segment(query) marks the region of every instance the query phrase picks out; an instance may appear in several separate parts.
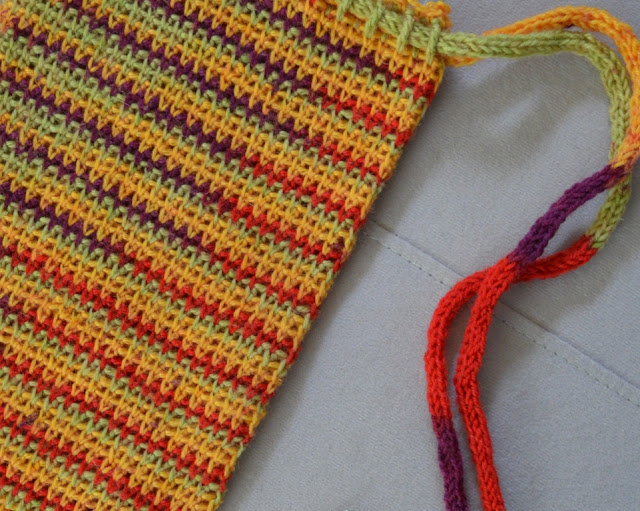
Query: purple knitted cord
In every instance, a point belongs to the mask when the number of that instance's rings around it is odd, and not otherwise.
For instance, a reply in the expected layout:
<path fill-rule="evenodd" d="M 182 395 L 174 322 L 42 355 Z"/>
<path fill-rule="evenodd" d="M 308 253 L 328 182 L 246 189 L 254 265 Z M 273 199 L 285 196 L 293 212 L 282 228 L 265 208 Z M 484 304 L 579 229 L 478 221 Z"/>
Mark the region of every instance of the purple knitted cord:
<path fill-rule="evenodd" d="M 432 422 L 434 431 L 438 440 L 438 456 L 440 469 L 442 473 L 444 482 L 444 499 L 447 511 L 469 511 L 466 496 L 464 490 L 463 464 L 457 436 L 451 419 L 432 416 Z"/>
<path fill-rule="evenodd" d="M 526 235 L 520 242 L 516 248 L 509 256 L 510 260 L 517 261 L 521 268 L 532 263 L 542 255 L 547 245 L 562 224 L 572 212 L 609 187 L 611 183 L 617 182 L 624 174 L 624 167 L 613 168 L 608 165 L 601 170 L 566 190 L 560 199 L 553 204 L 546 213 L 537 220 Z"/>

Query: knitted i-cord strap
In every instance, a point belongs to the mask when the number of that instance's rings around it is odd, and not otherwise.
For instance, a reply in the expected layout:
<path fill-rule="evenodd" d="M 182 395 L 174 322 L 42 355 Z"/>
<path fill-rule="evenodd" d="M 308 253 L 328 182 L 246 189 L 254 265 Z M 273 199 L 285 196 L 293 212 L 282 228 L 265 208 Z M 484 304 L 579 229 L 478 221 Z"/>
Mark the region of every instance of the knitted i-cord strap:
<path fill-rule="evenodd" d="M 450 65 L 467 65 L 478 59 L 494 57 L 513 57 L 569 51 L 585 56 L 598 67 L 610 98 L 613 141 L 610 163 L 603 169 L 568 189 L 533 226 L 512 252 L 491 267 L 473 274 L 455 285 L 436 307 L 428 332 L 428 347 L 425 356 L 429 402 L 433 428 L 438 440 L 438 456 L 444 480 L 444 497 L 448 511 L 468 510 L 468 506 L 464 491 L 462 462 L 447 389 L 447 372 L 444 354 L 444 345 L 453 320 L 463 305 L 475 298 L 458 357 L 454 381 L 458 404 L 477 471 L 482 503 L 485 511 L 497 511 L 505 508 L 493 457 L 491 441 L 486 418 L 482 409 L 477 377 L 481 364 L 493 311 L 501 295 L 514 283 L 558 276 L 586 263 L 604 244 L 620 219 L 630 194 L 630 174 L 640 152 L 640 45 L 631 28 L 599 9 L 567 7 L 551 11 L 482 36 L 451 34 L 438 45 L 438 51 L 448 56 Z M 542 257 L 545 247 L 567 217 L 580 206 L 605 190 L 611 191 L 589 230 L 568 248 L 550 256 Z M 588 34 L 562 30 L 570 27 L 607 34 L 615 43 L 626 65 L 626 71 L 612 51 Z"/>

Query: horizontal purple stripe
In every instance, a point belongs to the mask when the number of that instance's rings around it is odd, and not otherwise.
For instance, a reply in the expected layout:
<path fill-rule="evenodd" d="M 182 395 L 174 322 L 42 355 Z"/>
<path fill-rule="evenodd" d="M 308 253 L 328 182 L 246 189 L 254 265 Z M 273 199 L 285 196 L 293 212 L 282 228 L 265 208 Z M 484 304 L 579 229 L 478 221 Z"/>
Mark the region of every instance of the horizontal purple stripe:
<path fill-rule="evenodd" d="M 148 222 L 152 222 L 156 230 L 163 228 L 168 231 L 169 239 L 173 242 L 176 238 L 180 238 L 182 248 L 189 246 L 196 248 L 199 252 L 204 249 L 201 244 L 203 236 L 195 235 L 189 238 L 187 225 L 177 229 L 172 221 L 161 222 L 157 212 L 147 213 L 146 204 L 142 203 L 134 208 L 130 197 L 119 199 L 120 191 L 119 187 L 114 186 L 107 190 L 102 189 L 103 180 L 99 179 L 93 182 L 89 178 L 89 174 L 85 172 L 78 176 L 75 170 L 75 165 L 63 165 L 62 157 L 49 158 L 47 148 L 43 146 L 36 150 L 30 147 L 20 145 L 17 130 L 8 136 L 5 132 L 3 137 L 16 142 L 16 153 L 27 152 L 31 161 L 37 157 L 43 158 L 43 164 L 58 167 L 58 177 L 69 176 L 73 181 L 80 177 L 85 178 L 87 191 L 99 190 L 99 200 L 103 200 L 106 195 L 113 199 L 115 207 L 124 206 L 129 208 L 128 219 L 138 213 L 141 226 Z M 134 140 L 126 144 L 123 135 L 113 136 L 110 126 L 97 127 L 98 123 L 95 119 L 85 122 L 83 116 L 84 112 L 79 109 L 71 110 L 71 103 L 66 101 L 55 104 L 55 94 L 45 96 L 42 87 L 29 88 L 29 79 L 25 78 L 20 82 L 10 81 L 9 92 L 23 91 L 23 101 L 34 100 L 36 108 L 47 107 L 50 115 L 57 114 L 65 115 L 67 126 L 76 121 L 79 131 L 88 130 L 91 134 L 92 142 L 103 137 L 106 147 L 114 146 L 121 147 L 121 158 L 130 150 L 136 151 L 136 156 L 144 156 L 148 162 L 152 162 L 151 150 L 146 150 L 142 155 L 139 151 L 140 142 Z M 225 209 L 221 191 L 217 190 L 208 195 L 207 203 L 218 202 L 218 208 Z M 163 173 L 163 178 L 178 175 L 174 180 L 180 185 L 179 171 L 169 171 L 165 161 L 160 163 Z M 15 71 L 9 68 L 2 75 L 11 80 L 15 79 Z"/>
<path fill-rule="evenodd" d="M 11 140 L 15 144 L 14 153 L 19 154 L 27 154 L 27 158 L 30 162 L 38 158 L 42 161 L 42 168 L 53 167 L 58 167 L 57 177 L 61 180 L 66 177 L 71 185 L 81 178 L 84 182 L 84 188 L 88 194 L 97 192 L 97 199 L 100 203 L 108 196 L 113 202 L 113 209 L 125 208 L 127 212 L 127 219 L 132 220 L 137 214 L 138 222 L 141 226 L 151 223 L 155 232 L 165 228 L 171 243 L 180 238 L 182 249 L 190 246 L 196 248 L 198 253 L 204 251 L 201 242 L 201 236 L 197 235 L 189 237 L 187 225 L 176 229 L 174 222 L 169 220 L 164 222 L 160 221 L 158 211 L 148 212 L 148 204 L 144 200 L 134 206 L 131 196 L 120 197 L 121 189 L 118 185 L 114 185 L 108 189 L 103 188 L 105 181 L 101 178 L 91 181 L 89 172 L 76 173 L 76 163 L 64 164 L 62 155 L 57 155 L 51 159 L 49 155 L 49 148 L 43 144 L 35 149 L 31 140 L 29 145 L 20 143 L 19 129 L 9 134 L 6 133 L 6 125 L 0 124 L 3 141 Z M 219 192 L 220 201 L 222 204 L 222 192 Z M 75 243 L 79 244 L 80 238 L 77 238 Z"/>
<path fill-rule="evenodd" d="M 108 86 L 112 94 L 125 93 L 124 101 L 128 104 L 137 104 L 141 115 L 153 115 L 157 123 L 164 123 L 170 128 L 181 124 L 183 137 L 196 136 L 196 146 L 209 142 L 211 155 L 224 154 L 224 159 L 227 164 L 233 159 L 243 159 L 243 161 L 254 161 L 246 156 L 247 146 L 231 150 L 231 138 L 225 138 L 218 142 L 216 133 L 212 131 L 204 135 L 204 127 L 202 122 L 198 121 L 187 123 L 187 113 L 173 115 L 169 109 L 159 110 L 160 97 L 147 94 L 150 91 L 140 90 L 134 93 L 132 84 L 126 81 L 120 84 L 116 84 L 116 72 L 104 78 L 101 70 L 87 70 L 89 58 L 75 60 L 76 56 L 74 50 L 70 48 L 63 52 L 60 43 L 53 43 L 48 47 L 45 34 L 41 34 L 35 38 L 30 37 L 30 41 L 44 45 L 46 53 L 57 53 L 58 58 L 68 62 L 72 69 L 84 67 L 85 76 L 91 76 L 98 80 L 100 87 Z M 151 154 L 150 149 L 142 153 L 130 151 L 137 145 L 134 140 L 133 143 L 121 148 L 121 155 L 128 153 L 133 155 L 136 164 L 144 161 L 153 168 L 159 168 L 162 172 L 164 178 L 174 178 L 179 186 L 188 185 L 192 194 L 203 193 L 202 201 L 206 205 L 217 200 L 216 189 L 211 197 L 206 182 L 197 186 L 194 176 L 188 174 L 181 176 L 182 169 L 176 168 L 168 172 L 165 157 L 160 157 L 156 162 L 146 156 Z M 349 152 L 336 157 L 338 161 L 346 161 L 348 167 L 358 168 L 351 159 Z M 29 38 L 29 29 L 21 31 L 17 29 L 17 33 Z M 315 141 L 305 141 L 305 147 L 315 145 Z M 376 168 L 365 171 L 377 174 Z M 106 139 L 109 144 L 112 137 L 107 135 Z"/>
<path fill-rule="evenodd" d="M 62 235 L 66 238 L 74 234 L 76 248 L 85 239 L 90 240 L 89 252 L 93 252 L 99 249 L 103 250 L 105 259 L 114 253 L 124 257 L 124 243 L 115 244 L 107 234 L 101 241 L 97 236 L 97 231 L 86 234 L 83 228 L 83 223 L 79 221 L 69 223 L 70 213 L 57 213 L 55 206 L 51 205 L 41 209 L 39 197 L 32 197 L 27 200 L 26 189 L 19 187 L 12 191 L 12 182 L 8 181 L 0 184 L 0 197 L 4 197 L 5 208 L 10 204 L 14 204 L 22 217 L 27 210 L 34 210 L 34 218 L 36 222 L 44 218 L 49 219 L 48 229 L 58 226 L 62 229 Z M 1 133 L 0 138 L 0 143 L 6 143 L 6 133 Z M 129 262 L 134 262 L 132 257 Z"/>
<path fill-rule="evenodd" d="M 160 124 L 165 123 L 169 130 L 176 126 L 181 126 L 181 133 L 183 137 L 196 136 L 195 145 L 200 146 L 207 142 L 210 146 L 209 155 L 224 154 L 224 159 L 227 164 L 233 159 L 251 160 L 246 154 L 248 148 L 244 145 L 236 149 L 231 149 L 231 138 L 227 137 L 217 140 L 217 134 L 214 130 L 204 134 L 204 126 L 201 121 L 191 119 L 187 122 L 187 113 L 180 113 L 172 114 L 170 108 L 160 109 L 160 97 L 149 93 L 144 89 L 133 92 L 133 83 L 125 81 L 116 84 L 117 73 L 113 73 L 105 78 L 101 69 L 88 70 L 89 56 L 78 60 L 75 51 L 72 47 L 63 52 L 61 42 L 49 42 L 46 34 L 42 33 L 37 36 L 32 37 L 28 28 L 21 29 L 15 26 L 15 36 L 30 37 L 34 44 L 39 44 L 44 47 L 46 55 L 56 54 L 61 63 L 66 62 L 71 69 L 83 69 L 86 77 L 91 77 L 97 80 L 100 87 L 109 87 L 110 92 L 115 95 L 123 93 L 125 104 L 136 104 L 141 115 L 153 115 L 156 122 Z M 203 194 L 203 203 L 208 204 L 208 192 L 206 184 L 196 185 L 194 175 L 181 176 L 181 169 L 173 169 L 172 173 L 180 186 L 188 184 L 193 194 L 198 192 Z M 151 155 L 151 149 L 141 154 L 131 153 L 131 148 L 136 145 L 135 141 L 123 149 L 122 155 L 128 153 L 134 155 L 136 165 L 143 161 L 155 168 L 159 167 L 147 155 Z M 339 157 L 338 161 L 345 161 L 348 168 L 358 169 L 358 165 L 352 160 L 349 153 L 343 158 Z M 305 147 L 317 146 L 322 147 L 318 140 L 305 140 Z M 163 164 L 161 168 L 164 177 L 167 173 L 167 167 Z M 160 157 L 159 162 L 164 163 L 166 158 Z"/>
<path fill-rule="evenodd" d="M 438 441 L 438 456 L 440 468 L 443 476 L 444 486 L 444 499 L 447 511 L 469 511 L 464 488 L 463 463 L 456 433 L 451 419 L 432 416 L 432 425 Z"/>
<path fill-rule="evenodd" d="M 194 176 L 182 176 L 179 168 L 169 170 L 163 157 L 154 162 L 150 148 L 140 153 L 140 141 L 132 140 L 126 145 L 123 134 L 113 135 L 110 125 L 99 128 L 96 118 L 84 122 L 84 113 L 81 109 L 71 110 L 71 103 L 66 101 L 56 104 L 54 93 L 45 96 L 42 87 L 29 88 L 30 82 L 28 78 L 15 82 L 16 75 L 14 69 L 8 68 L 5 72 L 0 74 L 9 80 L 9 93 L 22 92 L 24 101 L 33 100 L 37 108 L 46 107 L 50 115 L 57 114 L 65 115 L 67 124 L 76 121 L 79 130 L 89 130 L 92 142 L 102 138 L 106 147 L 116 146 L 121 148 L 120 154 L 121 158 L 127 153 L 135 155 L 136 164 L 145 161 L 149 166 L 161 169 L 163 181 L 171 177 L 178 186 L 190 183 Z M 205 251 L 212 256 L 218 255 L 202 245 L 202 236 L 198 234 L 189 237 L 187 225 L 177 229 L 172 221 L 160 222 L 158 212 L 148 212 L 148 207 L 144 201 L 133 209 L 130 196 L 120 199 L 121 189 L 115 184 L 111 189 L 100 191 L 100 201 L 105 196 L 112 197 L 114 205 L 129 207 L 128 218 L 132 218 L 135 214 L 139 214 L 139 223 L 152 222 L 156 230 L 165 227 L 171 241 L 179 239 L 182 248 L 195 247 L 198 253 Z M 92 185 L 87 171 L 77 176 L 75 168 L 61 169 L 58 162 L 49 159 L 45 148 L 41 148 L 38 155 L 51 164 L 59 167 L 59 177 L 68 176 L 74 180 L 80 177 L 86 180 L 88 192 L 103 186 L 103 180 L 97 180 Z M 217 204 L 219 214 L 229 213 L 235 208 L 229 201 L 223 198 L 223 192 L 219 189 L 206 195 L 205 205 Z M 322 254 L 323 248 L 307 245 L 302 249 L 310 255 L 318 257 Z M 292 241 L 292 236 L 282 233 L 282 241 Z M 325 258 L 333 262 L 336 258 L 329 255 Z M 34 149 L 23 148 L 28 152 Z M 336 253 L 337 258 L 343 254 Z"/>
<path fill-rule="evenodd" d="M 294 119 L 290 118 L 281 122 L 276 111 L 266 109 L 263 102 L 253 97 L 253 103 L 248 96 L 235 97 L 232 86 L 222 91 L 219 77 L 215 76 L 208 78 L 205 66 L 199 66 L 197 70 L 194 61 L 184 59 L 180 54 L 167 55 L 168 48 L 162 46 L 152 49 L 158 43 L 151 38 L 146 38 L 139 42 L 136 32 L 127 30 L 122 22 L 109 26 L 110 17 L 107 13 L 97 18 L 95 9 L 84 8 L 82 0 L 67 0 L 62 4 L 90 17 L 89 25 L 91 29 L 104 29 L 106 33 L 116 35 L 119 39 L 119 46 L 123 51 L 128 45 L 134 52 L 143 51 L 147 52 L 150 61 L 157 60 L 161 69 L 165 71 L 172 67 L 176 77 L 184 76 L 190 82 L 198 85 L 201 92 L 214 91 L 218 101 L 226 100 L 232 112 L 242 107 L 246 117 L 254 116 L 259 119 L 258 125 L 262 127 L 268 123 L 272 125 L 276 133 L 287 133 L 290 143 L 300 140 L 311 143 L 308 127 L 296 128 Z M 301 79 L 296 78 L 301 68 L 294 66 L 288 72 L 284 68 L 284 63 L 272 57 L 267 51 L 257 53 L 254 45 L 243 45 L 239 34 L 227 35 L 228 31 L 226 25 L 219 25 L 213 28 L 209 25 L 207 34 L 210 39 L 220 38 L 219 47 L 234 46 L 237 58 L 247 54 L 251 66 L 264 65 L 264 74 L 265 78 L 275 73 L 276 77 L 268 81 L 276 91 L 283 83 L 288 83 L 293 91 L 303 89 L 308 91 L 310 101 L 314 101 L 317 97 L 327 98 L 318 92 L 311 89 L 311 76 L 306 75 Z M 152 6 L 164 8 L 166 17 L 175 16 L 185 17 L 183 4 L 177 4 L 172 7 L 163 2 L 152 2 Z M 292 23 L 292 26 L 302 26 L 302 15 L 298 13 L 293 20 L 286 17 L 286 8 L 271 14 L 272 20 L 278 19 Z M 330 38 L 326 33 L 321 38 L 311 31 L 309 35 L 313 34 L 312 44 L 330 44 Z M 202 123 L 196 120 L 192 128 L 202 133 Z M 185 18 L 189 21 L 197 20 L 197 13 L 193 12 Z M 138 101 L 138 106 L 144 109 L 144 101 Z M 157 110 L 147 105 L 147 112 Z M 70 50 L 70 55 L 74 56 L 74 52 Z"/>
<path fill-rule="evenodd" d="M 176 77 L 184 76 L 191 82 L 199 84 L 201 91 L 210 90 L 217 91 L 216 97 L 230 99 L 227 94 L 221 96 L 218 78 L 207 79 L 205 69 L 201 66 L 196 72 L 194 62 L 188 60 L 183 64 L 184 55 L 167 56 L 165 47 L 153 48 L 157 42 L 147 38 L 140 42 L 137 41 L 135 32 L 127 31 L 124 23 L 116 23 L 113 28 L 108 26 L 109 17 L 107 14 L 97 19 L 95 10 L 83 8 L 81 0 L 66 0 L 63 5 L 74 8 L 79 12 L 91 16 L 90 25 L 94 28 L 102 27 L 106 32 L 119 36 L 121 50 L 126 44 L 136 51 L 143 50 L 149 52 L 149 60 L 158 59 L 161 69 L 165 70 L 172 65 Z M 309 102 L 313 102 L 319 97 L 323 105 L 327 99 L 330 104 L 335 101 L 320 91 L 312 89 L 312 78 L 296 65 L 287 71 L 282 61 L 276 59 L 266 49 L 258 53 L 253 42 L 243 45 L 239 34 L 228 36 L 226 25 L 219 25 L 213 28 L 209 19 L 206 36 L 210 39 L 216 37 L 221 39 L 220 46 L 234 45 L 237 59 L 244 55 L 249 56 L 249 65 L 255 68 L 259 64 L 264 65 L 264 75 L 274 89 L 274 94 L 285 82 L 292 91 L 307 90 Z M 357 70 L 367 67 L 385 78 L 387 83 L 392 82 L 393 76 L 387 68 L 377 65 L 372 54 L 360 55 L 362 49 L 358 46 L 346 49 L 341 39 L 332 44 L 328 30 L 318 37 L 313 23 L 308 27 L 304 27 L 302 14 L 297 12 L 293 18 L 287 18 L 287 9 L 283 8 L 276 13 L 270 11 L 270 23 L 281 20 L 287 31 L 295 26 L 298 43 L 308 39 L 311 47 L 324 46 L 331 52 L 336 53 L 342 65 L 349 59 L 354 62 Z M 260 120 L 260 127 L 268 122 L 281 131 L 289 133 L 291 144 L 296 138 L 309 140 L 309 134 L 306 128 L 295 131 L 295 121 L 289 119 L 283 123 L 279 121 L 275 112 L 264 113 L 264 105 L 258 100 L 251 109 L 247 98 L 235 98 L 231 94 L 230 109 L 234 109 L 241 105 L 251 115 L 256 115 Z M 198 11 L 191 12 L 188 16 L 184 14 L 184 4 L 178 2 L 172 6 L 167 2 L 151 0 L 151 5 L 156 8 L 162 8 L 165 12 L 165 18 L 178 17 L 182 21 L 189 21 L 196 27 L 206 24 L 198 20 Z M 273 2 L 256 2 L 265 9 L 273 10 Z M 145 0 L 138 0 L 139 5 L 144 5 Z M 383 125 L 384 121 L 380 120 L 374 124 Z M 305 75 L 299 80 L 298 76 L 301 72 Z M 385 110 L 379 110 L 384 114 Z M 353 111 L 351 107 L 346 108 Z"/>
<path fill-rule="evenodd" d="M 514 251 L 509 255 L 510 259 L 518 263 L 522 267 L 529 265 L 542 255 L 547 245 L 564 221 L 578 208 L 614 184 L 624 176 L 624 167 L 613 168 L 609 165 L 593 175 L 574 185 L 565 191 L 561 198 L 552 205 L 547 212 L 536 221 L 527 234 L 520 242 Z"/>
<path fill-rule="evenodd" d="M 75 120 L 81 127 L 90 130 L 93 141 L 104 138 L 106 147 L 116 146 L 120 148 L 120 158 L 128 154 L 134 156 L 134 163 L 139 166 L 143 161 L 150 167 L 161 171 L 163 180 L 173 180 L 178 188 L 187 185 L 193 195 L 202 194 L 202 201 L 205 206 L 217 201 L 216 192 L 210 192 L 208 182 L 198 185 L 193 175 L 182 176 L 180 168 L 169 170 L 166 157 L 159 157 L 156 161 L 152 157 L 152 149 L 140 150 L 140 142 L 135 139 L 126 144 L 123 134 L 113 135 L 111 126 L 97 127 L 97 121 L 93 119 L 85 123 L 83 110 L 78 109 L 72 112 L 70 102 L 66 101 L 56 106 L 54 94 L 44 96 L 40 87 L 37 93 L 30 97 L 35 100 L 38 107 L 47 106 L 50 113 L 57 112 L 65 114 L 67 125 Z M 104 80 L 98 71 L 94 75 L 87 71 L 87 76 L 93 76 L 102 82 L 102 86 L 108 85 L 113 95 L 131 88 L 131 84 L 119 88 L 115 83 L 115 74 Z M 27 92 L 27 88 L 23 86 L 29 81 L 23 79 L 19 84 L 15 83 L 15 70 L 9 68 L 0 75 L 11 81 L 9 88 L 10 92 L 21 91 Z M 224 142 L 212 144 L 212 154 L 218 150 L 225 154 L 225 161 L 243 156 L 230 149 L 230 143 L 226 144 Z M 144 92 L 136 94 L 125 92 L 125 102 L 132 103 L 143 100 Z M 45 53 L 50 54 L 60 48 L 60 43 L 56 43 L 51 47 L 45 47 Z M 168 117 L 168 113 L 156 110 L 156 121 Z M 40 43 L 41 36 L 46 40 L 45 33 L 32 38 Z M 77 68 L 79 64 L 72 64 L 71 69 Z M 211 138 L 215 141 L 215 134 L 211 132 Z M 73 49 L 68 50 L 73 53 Z"/>
<path fill-rule="evenodd" d="M 105 77 L 101 70 L 89 68 L 90 55 L 77 60 L 75 48 L 62 49 L 61 41 L 50 41 L 49 35 L 45 31 L 33 37 L 30 27 L 19 28 L 15 20 L 14 35 L 29 38 L 33 44 L 43 46 L 46 57 L 54 53 L 60 63 L 67 63 L 72 70 L 81 69 L 85 72 L 85 76 L 96 79 L 100 87 L 109 87 L 112 94 L 124 94 L 127 104 L 135 104 L 142 115 L 153 114 L 157 122 L 165 121 L 169 131 L 178 126 L 182 127 L 182 135 L 186 138 L 193 135 L 197 137 L 196 145 L 200 146 L 206 142 L 211 145 L 210 156 L 223 152 L 227 163 L 234 157 L 242 157 L 241 151 L 230 151 L 231 141 L 229 136 L 218 143 L 214 130 L 205 134 L 203 122 L 198 119 L 190 119 L 187 124 L 188 114 L 183 112 L 172 115 L 169 108 L 160 111 L 160 96 L 155 94 L 145 97 L 145 91 L 132 92 L 134 83 L 124 80 L 117 82 L 118 72 L 112 72 Z M 177 77 L 183 76 L 192 82 L 199 84 L 201 92 L 214 91 L 219 101 L 226 100 L 232 113 L 241 108 L 244 117 L 256 116 L 260 127 L 270 124 L 274 129 L 274 134 L 283 133 L 288 135 L 290 143 L 300 139 L 305 141 L 309 139 L 308 129 L 295 130 L 295 120 L 289 119 L 281 123 L 275 111 L 264 112 L 265 108 L 263 102 L 257 100 L 251 106 L 249 97 L 235 97 L 232 86 L 222 91 L 219 77 L 206 78 L 206 70 L 200 67 L 196 73 L 193 62 L 181 63 L 178 55 L 167 58 L 162 47 L 152 51 L 150 38 L 143 43 L 136 42 L 134 33 L 124 34 L 124 24 L 120 24 L 113 32 L 121 37 L 120 44 L 122 51 L 129 45 L 134 52 L 142 50 L 149 53 L 150 60 L 158 60 L 160 67 L 163 71 L 173 66 Z M 106 28 L 107 16 L 103 21 Z"/>
<path fill-rule="evenodd" d="M 296 35 L 296 40 L 298 45 L 307 40 L 312 48 L 322 46 L 326 48 L 325 54 L 335 54 L 339 56 L 339 62 L 343 65 L 348 61 L 354 62 L 356 70 L 370 69 L 373 75 L 382 75 L 388 85 L 393 79 L 393 75 L 388 68 L 377 64 L 373 53 L 365 52 L 361 45 L 355 43 L 348 49 L 341 38 L 331 42 L 330 32 L 326 26 L 320 26 L 315 22 L 304 18 L 302 13 L 298 12 L 292 17 L 288 18 L 286 6 L 275 13 L 273 0 L 241 0 L 240 4 L 244 6 L 251 4 L 255 6 L 257 12 L 266 11 L 270 13 L 269 21 L 272 25 L 278 20 L 282 22 L 284 30 L 288 36 Z M 196 28 L 203 24 L 198 18 L 202 11 L 196 10 L 188 15 L 185 14 L 185 3 L 176 1 L 172 6 L 168 0 L 148 0 L 149 4 L 156 8 L 162 8 L 165 12 L 165 16 L 167 20 L 172 16 L 176 16 L 182 21 L 190 21 Z M 211 20 L 207 19 L 207 28 L 211 37 Z M 146 0 L 138 0 L 139 5 L 143 6 Z M 317 35 L 320 31 L 324 32 L 321 36 Z M 296 34 L 289 33 L 294 29 Z"/>
<path fill-rule="evenodd" d="M 0 124 L 0 147 L 10 141 L 14 143 L 13 150 L 18 155 L 27 154 L 27 161 L 34 161 L 37 157 L 43 167 L 54 166 L 58 167 L 58 178 L 66 177 L 73 183 L 77 178 L 86 180 L 85 189 L 90 192 L 99 189 L 99 201 L 107 196 L 111 197 L 117 210 L 121 206 L 129 209 L 126 215 L 130 218 L 137 214 L 139 218 L 138 223 L 143 226 L 145 222 L 152 222 L 156 231 L 162 226 L 173 234 L 172 239 L 178 238 L 182 239 L 182 247 L 195 246 L 199 254 L 203 250 L 209 257 L 209 261 L 222 261 L 224 274 L 236 271 L 236 278 L 243 279 L 253 275 L 250 269 L 241 269 L 236 261 L 231 261 L 223 248 L 210 244 L 203 247 L 201 236 L 187 237 L 187 227 L 176 229 L 173 224 L 160 222 L 157 212 L 148 212 L 144 202 L 134 208 L 130 197 L 119 198 L 121 189 L 116 185 L 107 190 L 103 190 L 104 180 L 99 179 L 91 183 L 89 174 L 85 172 L 77 175 L 74 162 L 64 166 L 63 155 L 57 155 L 51 159 L 48 152 L 49 148 L 43 145 L 35 148 L 31 139 L 28 145 L 20 142 L 20 130 L 14 130 L 8 134 L 6 124 Z M 69 214 L 57 215 L 55 208 L 40 209 L 39 202 L 26 201 L 25 190 L 18 186 L 18 190 L 22 190 L 23 195 L 1 194 L 11 198 L 10 202 L 17 202 L 21 215 L 27 209 L 35 209 L 37 220 L 45 216 L 51 219 L 49 226 L 61 226 L 65 237 L 74 234 L 76 247 L 85 239 L 90 240 L 90 252 L 102 247 L 106 258 L 115 253 L 119 256 L 121 261 L 135 263 L 134 257 L 125 253 L 123 242 L 113 243 L 109 235 L 99 242 L 95 232 L 89 235 L 84 233 L 84 222 L 78 221 L 70 226 L 68 222 Z M 335 262 L 344 254 L 336 249 L 323 256 L 326 261 Z M 307 244 L 302 247 L 303 251 L 317 257 L 321 254 L 321 250 Z M 303 303 L 310 295 L 298 296 L 299 303 Z M 298 288 L 291 288 L 290 291 L 299 293 Z M 282 235 L 283 240 L 287 241 L 290 237 Z M 269 290 L 269 296 L 278 290 Z M 221 200 L 220 207 L 224 207 L 225 202 Z M 242 270 L 245 276 L 239 276 Z M 7 190 L 5 182 L 3 190 Z"/>
<path fill-rule="evenodd" d="M 125 253 L 125 242 L 114 242 L 111 236 L 107 235 L 99 241 L 96 230 L 86 234 L 83 221 L 70 222 L 70 215 L 66 213 L 58 213 L 54 204 L 43 208 L 40 203 L 41 199 L 37 196 L 27 199 L 27 190 L 12 180 L 0 184 L 0 202 L 7 209 L 12 203 L 20 216 L 24 218 L 27 210 L 32 211 L 35 222 L 45 219 L 49 219 L 48 230 L 57 227 L 61 228 L 63 237 L 76 236 L 73 242 L 77 248 L 85 240 L 89 241 L 88 253 L 93 253 L 99 249 L 103 250 L 103 261 L 115 253 L 119 258 L 117 264 L 120 269 L 129 264 L 135 265 L 145 260 L 137 260 L 134 255 Z M 169 288 L 161 293 L 174 295 L 178 297 L 192 302 L 192 309 L 198 313 L 198 317 L 202 320 L 211 317 L 216 325 L 223 319 L 228 319 L 230 312 L 222 308 L 224 303 L 216 301 L 212 304 L 203 302 L 207 309 L 197 303 L 202 300 L 191 294 L 185 294 L 184 290 L 176 288 Z M 6 133 L 6 126 L 0 125 L 0 147 L 10 141 L 16 143 L 15 137 L 19 137 L 19 129 L 10 134 Z M 286 338 L 280 341 L 272 340 L 273 349 L 280 349 L 288 353 L 287 343 L 290 339 Z M 38 156 L 35 151 L 16 146 L 14 152 L 19 155 L 27 153 L 28 158 L 34 158 Z M 170 345 L 168 352 L 174 351 L 179 352 L 183 339 L 178 337 Z M 164 275 L 160 284 L 160 290 L 173 277 Z M 63 166 L 62 156 L 58 155 L 53 161 Z M 267 296 L 279 293 L 277 289 L 267 290 Z M 161 330 L 153 323 L 154 331 L 157 335 Z M 223 274 L 234 269 L 225 270 L 223 264 Z M 154 281 L 159 278 L 154 276 Z M 177 299 L 173 296 L 172 301 Z"/>

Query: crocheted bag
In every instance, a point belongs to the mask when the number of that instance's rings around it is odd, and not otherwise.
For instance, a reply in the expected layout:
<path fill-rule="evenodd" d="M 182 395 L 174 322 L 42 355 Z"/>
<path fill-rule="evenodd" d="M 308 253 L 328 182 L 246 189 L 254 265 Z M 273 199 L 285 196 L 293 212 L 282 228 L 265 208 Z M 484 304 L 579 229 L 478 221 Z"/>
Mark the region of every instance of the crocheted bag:
<path fill-rule="evenodd" d="M 215 510 L 219 505 L 235 462 L 254 433 L 336 275 L 353 247 L 357 232 L 440 83 L 445 65 L 468 65 L 474 58 L 505 57 L 571 51 L 588 56 L 601 71 L 610 95 L 615 148 L 610 166 L 569 190 L 508 257 L 453 288 L 434 315 L 426 359 L 430 408 L 439 446 L 447 509 L 466 509 L 459 450 L 452 424 L 443 349 L 449 323 L 462 303 L 477 295 L 456 378 L 461 411 L 470 437 L 485 509 L 504 509 L 475 381 L 493 305 L 510 283 L 558 275 L 585 262 L 604 244 L 628 200 L 630 171 L 639 151 L 638 43 L 630 29 L 599 10 L 569 8 L 557 10 L 485 36 L 450 33 L 446 4 L 367 0 L 15 0 L 1 8 L 0 61 L 0 499 L 3 509 L 76 509 Z M 607 188 L 612 191 L 593 228 L 569 249 L 543 259 L 542 250 L 559 225 L 576 207 Z M 617 43 L 629 73 L 611 50 L 583 31 L 566 31 L 572 25 L 609 34 Z"/>

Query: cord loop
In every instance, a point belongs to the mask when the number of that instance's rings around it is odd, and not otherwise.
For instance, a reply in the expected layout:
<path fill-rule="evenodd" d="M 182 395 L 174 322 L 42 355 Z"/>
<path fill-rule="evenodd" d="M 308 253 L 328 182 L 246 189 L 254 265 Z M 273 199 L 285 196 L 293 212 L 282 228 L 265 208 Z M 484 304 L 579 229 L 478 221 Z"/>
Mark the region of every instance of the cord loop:
<path fill-rule="evenodd" d="M 503 511 L 505 506 L 493 457 L 491 439 L 486 418 L 482 409 L 477 378 L 486 346 L 488 330 L 497 301 L 514 283 L 541 278 L 552 278 L 572 270 L 589 261 L 604 244 L 619 222 L 630 195 L 630 173 L 640 154 L 640 44 L 630 28 L 602 10 L 566 6 L 481 36 L 445 32 L 438 37 L 437 50 L 448 65 L 469 65 L 480 59 L 495 57 L 512 58 L 569 51 L 585 56 L 599 69 L 611 102 L 610 110 L 613 142 L 610 163 L 603 169 L 569 188 L 535 223 L 513 251 L 491 267 L 476 273 L 456 284 L 442 299 L 434 312 L 428 332 L 428 346 L 425 356 L 425 370 L 427 374 L 427 398 L 438 443 L 440 465 L 443 476 L 447 511 L 467 511 L 468 505 L 464 489 L 459 446 L 453 425 L 449 398 L 444 347 L 453 320 L 464 305 L 476 297 L 460 350 L 454 380 L 458 405 L 465 427 L 477 474 L 484 511 Z M 575 210 L 605 190 L 611 191 L 589 230 L 568 248 L 548 257 L 542 257 L 546 247 L 561 225 Z M 613 39 L 626 65 L 626 70 L 612 50 L 589 34 L 564 30 L 573 26 L 606 34 Z"/>

